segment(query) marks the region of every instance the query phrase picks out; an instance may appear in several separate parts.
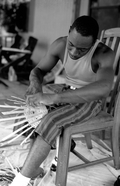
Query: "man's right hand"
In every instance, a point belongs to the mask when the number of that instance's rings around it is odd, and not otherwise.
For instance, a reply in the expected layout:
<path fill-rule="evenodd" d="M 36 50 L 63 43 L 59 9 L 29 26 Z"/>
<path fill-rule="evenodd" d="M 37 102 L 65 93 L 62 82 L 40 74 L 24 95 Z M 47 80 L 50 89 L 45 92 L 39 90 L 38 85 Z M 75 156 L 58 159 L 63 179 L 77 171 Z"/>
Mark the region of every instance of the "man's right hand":
<path fill-rule="evenodd" d="M 28 95 L 33 95 L 37 93 L 42 92 L 40 88 L 35 88 L 37 87 L 33 86 L 30 85 L 27 90 L 25 94 L 25 98 L 26 100 Z"/>

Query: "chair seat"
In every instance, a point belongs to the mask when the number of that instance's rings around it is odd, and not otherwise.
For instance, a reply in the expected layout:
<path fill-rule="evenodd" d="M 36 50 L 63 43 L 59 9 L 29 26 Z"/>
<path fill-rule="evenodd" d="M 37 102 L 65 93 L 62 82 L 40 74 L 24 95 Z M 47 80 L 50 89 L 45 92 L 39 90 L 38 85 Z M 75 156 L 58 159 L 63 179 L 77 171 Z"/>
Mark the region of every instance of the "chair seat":
<path fill-rule="evenodd" d="M 97 116 L 93 117 L 88 121 L 90 122 L 94 122 L 98 121 L 98 118 L 100 122 L 102 122 L 113 121 L 114 119 L 114 118 L 111 114 L 104 112 L 106 111 L 101 111 Z"/>
<path fill-rule="evenodd" d="M 113 116 L 112 116 L 109 114 L 103 111 L 101 111 L 97 116 L 93 117 L 92 118 L 81 123 L 77 123 L 76 125 L 72 125 L 72 124 L 71 122 L 71 126 L 66 129 L 69 130 L 69 134 L 75 134 L 81 132 L 81 133 L 84 132 L 89 132 L 95 130 L 95 131 L 100 130 L 107 128 L 108 128 L 112 127 L 114 123 L 114 119 Z"/>

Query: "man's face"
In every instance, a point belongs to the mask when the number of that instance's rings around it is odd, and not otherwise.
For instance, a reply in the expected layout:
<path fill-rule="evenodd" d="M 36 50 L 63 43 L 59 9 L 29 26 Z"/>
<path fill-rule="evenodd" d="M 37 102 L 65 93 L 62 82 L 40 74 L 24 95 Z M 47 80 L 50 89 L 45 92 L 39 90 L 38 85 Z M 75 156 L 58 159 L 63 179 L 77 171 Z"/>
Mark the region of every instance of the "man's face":
<path fill-rule="evenodd" d="M 89 37 L 83 36 L 79 33 L 75 30 L 77 29 L 73 29 L 69 34 L 68 39 L 68 47 L 67 45 L 69 55 L 71 59 L 76 60 L 82 57 L 83 56 L 89 51 L 93 44 L 93 40 L 92 36 L 87 36 Z"/>

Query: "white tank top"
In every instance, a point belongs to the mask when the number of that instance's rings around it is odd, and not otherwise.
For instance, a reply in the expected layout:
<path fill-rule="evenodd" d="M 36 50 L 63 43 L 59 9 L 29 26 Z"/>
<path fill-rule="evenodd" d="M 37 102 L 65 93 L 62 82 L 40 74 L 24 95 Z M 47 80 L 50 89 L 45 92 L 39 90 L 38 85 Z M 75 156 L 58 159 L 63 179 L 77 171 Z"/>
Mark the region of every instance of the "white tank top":
<path fill-rule="evenodd" d="M 94 45 L 87 54 L 80 58 L 76 60 L 71 59 L 68 53 L 67 60 L 65 60 L 64 65 L 63 63 L 64 69 L 62 73 L 62 77 L 64 78 L 65 82 L 65 84 L 69 85 L 75 88 L 79 88 L 84 86 L 88 84 L 96 81 L 96 73 L 93 72 L 91 64 L 91 60 L 94 52 L 97 47 L 99 42 L 101 41 L 97 40 L 96 41 Z"/>

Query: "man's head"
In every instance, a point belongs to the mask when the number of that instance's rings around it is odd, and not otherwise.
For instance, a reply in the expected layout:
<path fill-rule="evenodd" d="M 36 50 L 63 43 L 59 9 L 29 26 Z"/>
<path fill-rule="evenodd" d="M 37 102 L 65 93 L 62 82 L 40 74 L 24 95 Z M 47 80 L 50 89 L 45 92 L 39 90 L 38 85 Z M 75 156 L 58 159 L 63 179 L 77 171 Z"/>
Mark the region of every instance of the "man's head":
<path fill-rule="evenodd" d="M 98 33 L 99 29 L 99 27 L 97 21 L 93 18 L 89 16 L 81 16 L 75 20 L 70 28 L 68 39 L 68 51 L 71 58 L 76 59 L 77 59 L 85 55 L 90 49 L 93 45 L 97 38 Z"/>

